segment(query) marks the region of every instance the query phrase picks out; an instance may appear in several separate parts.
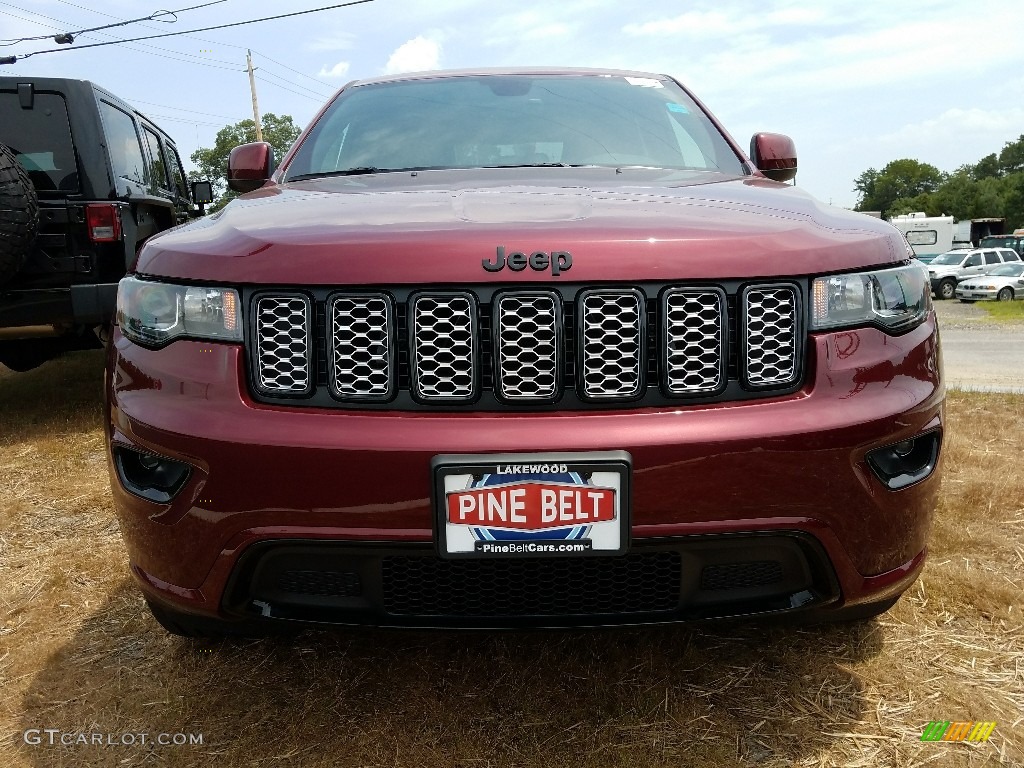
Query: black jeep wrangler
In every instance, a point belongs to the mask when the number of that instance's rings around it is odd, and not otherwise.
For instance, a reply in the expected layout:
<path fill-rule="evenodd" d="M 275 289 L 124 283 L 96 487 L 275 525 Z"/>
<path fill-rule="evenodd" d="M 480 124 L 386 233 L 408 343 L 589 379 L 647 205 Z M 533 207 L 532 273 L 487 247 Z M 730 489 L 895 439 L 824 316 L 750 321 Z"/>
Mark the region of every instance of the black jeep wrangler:
<path fill-rule="evenodd" d="M 65 351 L 100 346 L 99 335 L 114 312 L 117 286 L 146 238 L 202 213 L 211 191 L 207 182 L 194 183 L 190 191 L 176 147 L 170 137 L 133 107 L 89 81 L 58 78 L 0 77 L 0 363 L 16 371 L 28 370 Z"/>

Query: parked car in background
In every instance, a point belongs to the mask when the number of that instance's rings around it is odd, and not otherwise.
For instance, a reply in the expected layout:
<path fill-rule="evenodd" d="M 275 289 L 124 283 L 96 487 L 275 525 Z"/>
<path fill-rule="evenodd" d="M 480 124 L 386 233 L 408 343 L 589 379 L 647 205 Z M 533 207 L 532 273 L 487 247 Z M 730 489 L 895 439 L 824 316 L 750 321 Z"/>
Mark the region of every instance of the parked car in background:
<path fill-rule="evenodd" d="M 18 372 L 30 369 L 65 351 L 101 346 L 97 331 L 113 317 L 118 282 L 131 266 L 139 248 L 148 238 L 198 214 L 193 203 L 209 202 L 209 184 L 190 189 L 173 139 L 129 104 L 88 80 L 10 76 L 0 78 L 0 363 Z"/>
<path fill-rule="evenodd" d="M 939 255 L 927 265 L 931 289 L 938 299 L 953 299 L 958 281 L 969 277 L 982 274 L 988 269 L 1006 262 L 1020 262 L 1020 257 L 1014 250 L 1007 248 L 993 248 L 987 249 L 951 250 Z"/>
<path fill-rule="evenodd" d="M 968 278 L 957 284 L 955 291 L 956 297 L 966 303 L 985 300 L 1009 301 L 1024 298 L 1024 262 L 1016 262 L 1003 264 L 993 268 L 983 275 Z"/>

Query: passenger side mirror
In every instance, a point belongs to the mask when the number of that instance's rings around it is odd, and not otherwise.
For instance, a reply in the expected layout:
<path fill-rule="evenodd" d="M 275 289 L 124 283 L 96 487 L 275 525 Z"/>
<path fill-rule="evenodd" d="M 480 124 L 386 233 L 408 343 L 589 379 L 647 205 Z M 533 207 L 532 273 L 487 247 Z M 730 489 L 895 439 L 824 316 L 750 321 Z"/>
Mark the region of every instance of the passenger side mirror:
<path fill-rule="evenodd" d="M 229 155 L 227 181 L 229 188 L 237 192 L 243 193 L 252 191 L 262 186 L 270 177 L 274 169 L 273 147 L 265 142 L 255 142 L 234 147 Z"/>
<path fill-rule="evenodd" d="M 213 189 L 211 181 L 196 181 L 191 183 L 191 192 L 194 203 L 201 207 L 213 203 Z"/>
<path fill-rule="evenodd" d="M 757 169 L 769 179 L 781 182 L 789 181 L 795 178 L 797 171 L 797 158 L 794 141 L 789 137 L 781 134 L 767 133 L 757 133 L 752 136 L 750 146 L 751 159 Z"/>

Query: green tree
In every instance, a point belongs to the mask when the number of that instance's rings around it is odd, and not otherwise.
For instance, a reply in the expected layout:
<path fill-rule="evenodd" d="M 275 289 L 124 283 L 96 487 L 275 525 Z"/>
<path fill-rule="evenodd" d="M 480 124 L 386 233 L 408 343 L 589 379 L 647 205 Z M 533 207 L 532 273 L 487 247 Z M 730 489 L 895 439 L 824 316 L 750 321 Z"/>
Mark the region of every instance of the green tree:
<path fill-rule="evenodd" d="M 1012 173 L 1024 171 L 1024 133 L 1014 142 L 1007 142 L 1000 152 L 998 160 L 1000 170 L 1004 175 Z"/>
<path fill-rule="evenodd" d="M 971 175 L 975 180 L 979 180 L 983 178 L 992 178 L 1001 176 L 1002 172 L 999 164 L 999 160 L 996 154 L 992 153 L 983 158 L 975 165 L 971 167 Z"/>
<path fill-rule="evenodd" d="M 239 145 L 256 141 L 255 123 L 250 118 L 225 127 L 218 132 L 212 148 L 199 148 L 189 157 L 198 168 L 189 174 L 194 181 L 208 179 L 213 182 L 215 201 L 211 210 L 219 210 L 238 194 L 227 188 L 226 177 L 228 157 L 232 149 Z M 267 113 L 262 116 L 262 127 L 263 139 L 273 147 L 276 160 L 280 160 L 297 138 L 301 130 L 289 115 L 278 116 L 272 113 Z"/>
<path fill-rule="evenodd" d="M 880 171 L 869 169 L 860 175 L 855 181 L 855 188 L 860 195 L 856 209 L 860 211 L 881 211 L 886 218 L 895 201 L 935 192 L 944 179 L 944 175 L 934 166 L 911 159 L 901 159 L 890 162 Z"/>

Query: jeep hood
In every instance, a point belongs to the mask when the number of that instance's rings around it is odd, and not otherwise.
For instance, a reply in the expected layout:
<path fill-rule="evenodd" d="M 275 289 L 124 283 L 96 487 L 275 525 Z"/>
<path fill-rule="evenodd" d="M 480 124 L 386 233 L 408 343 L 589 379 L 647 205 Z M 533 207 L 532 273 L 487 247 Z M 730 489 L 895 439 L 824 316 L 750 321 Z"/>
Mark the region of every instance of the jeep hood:
<path fill-rule="evenodd" d="M 468 282 L 570 282 L 751 278 L 783 274 L 795 276 L 882 265 L 909 258 L 898 230 L 883 221 L 821 204 L 799 189 L 754 177 L 730 178 L 719 174 L 607 168 L 546 168 L 461 171 L 424 171 L 327 178 L 268 185 L 229 204 L 221 212 L 151 238 L 139 257 L 137 272 L 150 276 L 237 284 L 414 284 Z M 546 270 L 486 272 L 481 263 L 493 259 L 499 246 L 510 252 L 571 252 L 572 268 L 555 278 Z"/>

